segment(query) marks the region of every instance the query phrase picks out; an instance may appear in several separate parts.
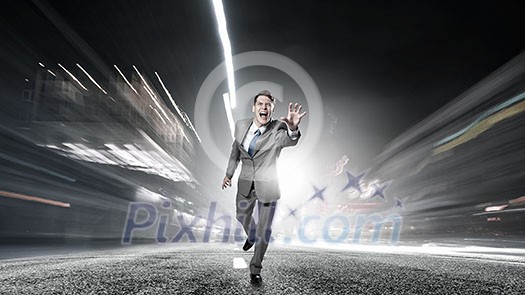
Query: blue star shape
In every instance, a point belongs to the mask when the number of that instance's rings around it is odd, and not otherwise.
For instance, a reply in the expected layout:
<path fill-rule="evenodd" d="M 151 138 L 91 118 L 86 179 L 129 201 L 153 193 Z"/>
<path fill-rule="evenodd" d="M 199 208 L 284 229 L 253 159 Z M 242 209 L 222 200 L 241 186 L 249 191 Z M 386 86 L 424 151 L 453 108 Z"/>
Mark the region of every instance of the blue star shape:
<path fill-rule="evenodd" d="M 371 198 L 378 196 L 384 200 L 386 199 L 384 193 L 384 191 L 388 185 L 381 186 L 377 185 L 375 185 L 374 193 L 372 194 Z"/>
<path fill-rule="evenodd" d="M 296 217 L 296 213 L 297 209 L 298 208 L 294 209 L 289 208 L 289 212 L 288 216 L 291 216 Z"/>
<path fill-rule="evenodd" d="M 396 202 L 395 207 L 404 208 L 403 204 L 400 200 L 396 198 L 395 201 Z"/>
<path fill-rule="evenodd" d="M 313 186 L 313 188 L 315 192 L 313 196 L 309 199 L 309 201 L 313 200 L 317 198 L 323 201 L 323 202 L 325 201 L 324 198 L 323 193 L 326 189 L 328 187 L 325 187 L 321 189 L 319 189 L 315 186 Z"/>
<path fill-rule="evenodd" d="M 348 182 L 345 186 L 341 191 L 342 192 L 348 189 L 349 188 L 353 188 L 360 193 L 362 193 L 362 190 L 360 186 L 360 180 L 363 178 L 364 174 L 364 173 L 361 174 L 357 176 L 352 175 L 350 172 L 346 171 L 347 179 L 348 177 Z"/>

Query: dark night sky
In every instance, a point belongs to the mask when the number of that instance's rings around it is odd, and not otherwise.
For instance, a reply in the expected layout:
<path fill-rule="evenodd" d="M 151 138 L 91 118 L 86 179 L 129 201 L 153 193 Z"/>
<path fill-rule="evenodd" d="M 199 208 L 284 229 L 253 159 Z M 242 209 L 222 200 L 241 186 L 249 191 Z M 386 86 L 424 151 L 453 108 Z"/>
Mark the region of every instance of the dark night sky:
<path fill-rule="evenodd" d="M 521 10 L 517 2 L 441 1 L 390 1 L 383 3 L 372 1 L 226 1 L 224 3 L 233 54 L 256 50 L 277 52 L 294 60 L 310 74 L 319 88 L 325 108 L 325 116 L 338 117 L 338 127 L 334 135 L 343 144 L 353 142 L 346 152 L 342 147 L 341 152 L 361 155 L 356 164 L 362 167 L 392 139 L 466 90 L 521 52 L 525 47 Z M 57 11 L 66 24 L 87 43 L 109 68 L 115 63 L 129 69 L 133 63 L 153 77 L 154 70 L 166 79 L 168 88 L 192 118 L 195 98 L 204 79 L 223 59 L 211 1 L 98 1 L 55 1 L 43 2 Z M 25 76 L 31 76 L 35 64 L 42 60 L 51 64 L 58 62 L 74 66 L 74 62 L 88 63 L 84 52 L 74 47 L 49 21 L 32 2 L 14 1 L 3 4 L 13 9 L 2 9 L 0 21 L 2 32 L 2 94 L 12 93 L 5 88 L 18 86 Z M 90 70 L 97 71 L 92 64 Z"/>

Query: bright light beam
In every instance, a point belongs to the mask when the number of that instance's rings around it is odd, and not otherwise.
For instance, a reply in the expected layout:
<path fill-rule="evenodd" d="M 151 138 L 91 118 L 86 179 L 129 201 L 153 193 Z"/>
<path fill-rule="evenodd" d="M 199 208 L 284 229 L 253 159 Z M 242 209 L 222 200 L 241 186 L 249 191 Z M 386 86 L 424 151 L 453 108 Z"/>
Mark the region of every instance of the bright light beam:
<path fill-rule="evenodd" d="M 77 63 L 76 65 L 81 69 L 84 73 L 92 82 L 93 83 L 105 94 L 107 95 L 108 94 L 94 79 L 82 66 Z"/>
<path fill-rule="evenodd" d="M 63 66 L 59 63 L 58 62 L 58 66 L 62 68 L 68 75 L 80 85 L 83 89 L 87 91 L 88 90 L 76 77 Z"/>
<path fill-rule="evenodd" d="M 0 196 L 28 201 L 37 202 L 45 204 L 57 206 L 66 208 L 70 208 L 72 206 L 68 203 L 62 202 L 54 200 L 33 196 L 17 193 L 0 190 Z"/>
<path fill-rule="evenodd" d="M 159 81 L 161 85 L 168 97 L 170 101 L 178 113 L 182 120 L 183 119 L 184 121 L 184 118 L 178 106 L 174 101 L 170 93 L 166 87 L 165 86 L 162 80 L 156 71 L 155 74 Z"/>
<path fill-rule="evenodd" d="M 222 0 L 213 0 L 214 7 L 215 13 L 217 20 L 219 33 L 223 48 L 227 73 L 228 81 L 229 93 L 230 101 L 230 105 L 233 110 L 236 106 L 236 98 L 234 78 L 233 61 L 232 63 L 231 45 L 227 30 L 226 20 L 223 7 Z"/>
<path fill-rule="evenodd" d="M 233 261 L 233 268 L 238 269 L 243 269 L 249 267 L 244 259 L 245 258 L 240 257 L 235 257 Z"/>
<path fill-rule="evenodd" d="M 144 78 L 135 66 L 133 64 L 133 67 L 145 85 L 143 86 L 146 91 L 151 98 L 154 102 L 158 108 L 169 122 L 172 123 L 167 114 L 162 107 L 158 101 L 155 95 Z M 164 119 L 161 120 L 166 124 Z"/>
<path fill-rule="evenodd" d="M 190 129 L 193 131 L 199 142 L 201 142 L 201 140 L 192 123 L 190 119 L 184 116 L 183 115 L 178 106 L 173 99 L 170 93 L 164 84 L 161 78 L 156 71 L 155 74 L 168 97 L 170 101 L 178 113 L 179 115 Z"/>
<path fill-rule="evenodd" d="M 224 93 L 223 95 L 223 99 L 226 113 L 230 129 L 230 132 L 233 139 L 234 137 L 234 129 L 235 127 L 233 118 L 232 111 L 231 112 L 232 107 L 230 107 L 230 101 L 228 95 L 228 93 Z"/>
<path fill-rule="evenodd" d="M 131 84 L 123 74 L 119 68 L 115 65 L 114 66 L 117 70 L 121 76 L 130 88 L 138 95 L 138 92 L 137 91 Z"/>

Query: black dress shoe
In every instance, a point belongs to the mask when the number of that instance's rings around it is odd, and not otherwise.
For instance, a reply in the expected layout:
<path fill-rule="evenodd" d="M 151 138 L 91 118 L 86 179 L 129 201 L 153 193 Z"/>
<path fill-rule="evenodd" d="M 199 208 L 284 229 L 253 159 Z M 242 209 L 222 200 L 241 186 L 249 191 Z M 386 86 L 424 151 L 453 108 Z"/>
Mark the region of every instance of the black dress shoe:
<path fill-rule="evenodd" d="M 260 274 L 250 274 L 251 281 L 250 279 L 251 284 L 256 285 L 260 285 L 262 282 L 262 278 Z"/>
<path fill-rule="evenodd" d="M 254 244 L 254 243 L 247 239 L 244 245 L 243 246 L 243 250 L 245 251 L 249 251 L 247 250 L 251 249 Z"/>

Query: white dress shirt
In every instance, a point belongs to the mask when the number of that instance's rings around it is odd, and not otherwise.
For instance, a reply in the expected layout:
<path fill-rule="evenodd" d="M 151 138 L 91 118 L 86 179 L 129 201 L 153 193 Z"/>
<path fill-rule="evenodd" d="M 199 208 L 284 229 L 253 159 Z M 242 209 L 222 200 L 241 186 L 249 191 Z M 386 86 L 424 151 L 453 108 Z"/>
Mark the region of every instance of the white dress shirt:
<path fill-rule="evenodd" d="M 253 121 L 252 122 L 248 131 L 243 141 L 242 145 L 244 149 L 248 152 L 249 147 L 250 143 L 255 136 L 255 132 L 260 129 L 261 135 L 266 131 L 267 127 L 268 126 L 264 125 L 259 128 L 255 125 Z M 288 132 L 288 136 L 293 140 L 297 140 L 298 138 L 298 129 L 294 131 L 290 130 L 288 126 L 287 125 Z"/>

